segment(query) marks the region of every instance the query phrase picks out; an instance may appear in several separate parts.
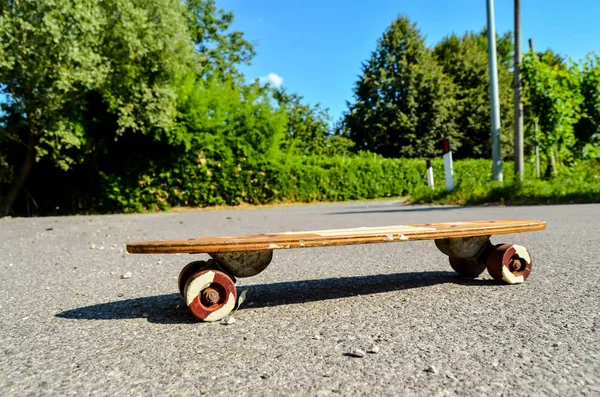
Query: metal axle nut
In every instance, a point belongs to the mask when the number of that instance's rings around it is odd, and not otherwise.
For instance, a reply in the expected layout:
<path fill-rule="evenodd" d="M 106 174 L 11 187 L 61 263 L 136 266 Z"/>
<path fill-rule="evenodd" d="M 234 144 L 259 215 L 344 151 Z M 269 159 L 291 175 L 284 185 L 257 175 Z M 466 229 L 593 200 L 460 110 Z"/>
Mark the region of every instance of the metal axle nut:
<path fill-rule="evenodd" d="M 220 299 L 220 295 L 218 291 L 216 289 L 209 287 L 202 291 L 202 300 L 210 305 L 213 305 L 218 303 Z"/>

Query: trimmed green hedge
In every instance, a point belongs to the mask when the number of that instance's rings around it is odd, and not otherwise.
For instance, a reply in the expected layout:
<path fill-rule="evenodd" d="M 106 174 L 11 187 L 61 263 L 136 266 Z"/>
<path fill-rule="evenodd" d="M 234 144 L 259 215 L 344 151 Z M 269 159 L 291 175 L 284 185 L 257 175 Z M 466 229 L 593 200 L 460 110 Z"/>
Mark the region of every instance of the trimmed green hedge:
<path fill-rule="evenodd" d="M 104 210 L 133 212 L 162 210 L 177 206 L 202 207 L 215 205 L 262 204 L 278 202 L 326 202 L 408 196 L 416 203 L 476 204 L 489 202 L 504 203 L 569 202 L 600 202 L 600 167 L 597 162 L 583 162 L 561 171 L 557 178 L 547 181 L 534 180 L 532 165 L 528 164 L 526 170 L 526 184 L 516 184 L 511 161 L 504 163 L 504 184 L 492 183 L 491 178 L 491 160 L 463 160 L 454 162 L 455 191 L 446 193 L 442 159 L 433 161 L 436 188 L 432 190 L 426 184 L 425 161 L 412 159 L 386 159 L 374 154 L 362 154 L 358 156 L 319 157 L 315 156 L 291 156 L 279 159 L 224 159 L 220 161 L 206 158 L 201 154 L 188 154 L 173 161 L 173 165 L 167 168 L 164 164 L 156 164 L 143 174 L 118 176 L 103 175 L 103 190 L 106 194 L 101 206 Z"/>
<path fill-rule="evenodd" d="M 195 159 L 190 155 L 177 159 L 169 169 L 158 163 L 143 174 L 118 176 L 102 174 L 103 190 L 108 193 L 101 207 L 119 211 L 155 211 L 177 206 L 201 207 L 215 205 L 236 205 L 241 203 L 260 204 L 283 202 L 340 201 L 400 196 L 410 194 L 418 186 L 425 183 L 425 162 L 420 160 L 385 159 L 372 153 L 358 156 L 319 157 L 315 156 L 301 157 L 291 156 L 277 160 L 262 159 L 218 160 L 206 159 L 200 154 Z"/>

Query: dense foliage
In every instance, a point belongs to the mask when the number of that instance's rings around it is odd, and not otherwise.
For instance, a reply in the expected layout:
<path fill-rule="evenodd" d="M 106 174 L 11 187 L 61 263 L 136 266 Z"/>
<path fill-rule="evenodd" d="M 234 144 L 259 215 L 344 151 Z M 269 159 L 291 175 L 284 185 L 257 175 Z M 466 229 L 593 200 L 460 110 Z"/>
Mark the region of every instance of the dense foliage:
<path fill-rule="evenodd" d="M 289 94 L 282 88 L 275 90 L 273 94 L 280 108 L 285 110 L 287 117 L 286 135 L 282 147 L 282 151 L 303 155 L 332 155 L 348 153 L 351 148 L 355 145 L 353 141 L 343 136 L 331 134 L 329 124 L 330 118 L 326 110 L 322 109 L 319 103 L 313 106 L 301 103 L 302 97 L 296 94 Z"/>
<path fill-rule="evenodd" d="M 344 128 L 359 150 L 369 150 L 390 157 L 413 157 L 434 156 L 439 154 L 439 144 L 445 137 L 456 138 L 458 134 L 451 112 L 455 105 L 452 83 L 435 61 L 431 51 L 426 48 L 424 39 L 414 23 L 404 17 L 398 17 L 378 40 L 376 48 L 367 62 L 363 64 L 362 73 L 354 88 L 355 102 L 349 105 L 349 109 L 344 118 Z"/>
<path fill-rule="evenodd" d="M 580 91 L 580 80 L 578 71 L 575 66 L 569 66 L 561 63 L 552 65 L 546 53 L 540 60 L 537 54 L 530 52 L 525 57 L 523 65 L 523 78 L 527 81 L 524 92 L 529 111 L 536 119 L 543 134 L 538 137 L 537 141 L 546 158 L 550 159 L 547 175 L 556 163 L 569 162 L 573 161 L 573 152 L 576 142 L 574 127 L 581 115 L 580 107 L 584 98 Z M 551 172 L 556 173 L 556 168 Z"/>
<path fill-rule="evenodd" d="M 333 201 L 355 199 L 368 199 L 399 196 L 411 193 L 415 187 L 423 183 L 423 162 L 417 160 L 385 159 L 369 153 L 359 156 L 289 156 L 278 161 L 267 158 L 243 157 L 236 161 L 232 159 L 215 160 L 196 156 L 189 152 L 187 156 L 175 158 L 167 172 L 161 163 L 153 166 L 144 174 L 126 181 L 120 179 L 111 181 L 108 187 L 111 192 L 102 204 L 107 210 L 134 211 L 164 209 L 173 206 L 202 206 L 223 204 L 234 205 L 242 203 L 262 204 L 276 202 L 288 202 Z"/>
<path fill-rule="evenodd" d="M 596 55 L 591 54 L 582 62 L 581 66 L 580 89 L 583 96 L 582 113 L 578 123 L 575 126 L 575 134 L 577 141 L 576 147 L 580 150 L 583 157 L 592 158 L 600 158 L 600 57 Z"/>
<path fill-rule="evenodd" d="M 12 186 L 5 194 L 5 212 L 10 211 L 13 202 L 24 186 L 36 162 L 44 162 L 68 170 L 77 165 L 96 163 L 99 157 L 112 155 L 107 152 L 113 141 L 140 135 L 151 141 L 178 141 L 177 135 L 178 93 L 180 79 L 189 72 L 204 76 L 218 72 L 237 73 L 235 63 L 247 61 L 254 49 L 243 38 L 240 32 L 227 32 L 232 20 L 232 14 L 216 10 L 213 0 L 158 0 L 150 2 L 137 0 L 116 0 L 65 2 L 54 0 L 22 1 L 4 1 L 0 4 L 0 88 L 7 99 L 3 105 L 3 127 L 0 133 L 0 182 L 12 182 Z"/>
<path fill-rule="evenodd" d="M 462 37 L 454 34 L 446 37 L 434 47 L 433 52 L 436 61 L 442 66 L 444 73 L 450 76 L 454 84 L 455 106 L 452 110 L 453 117 L 458 133 L 456 145 L 455 158 L 489 158 L 491 154 L 491 143 L 490 122 L 491 118 L 490 105 L 487 33 L 484 29 L 481 33 L 466 32 Z M 510 71 L 513 62 L 512 53 L 512 35 L 510 32 L 498 37 L 497 44 L 501 124 L 501 145 L 503 157 L 507 158 L 513 155 L 513 106 L 512 75 Z"/>
<path fill-rule="evenodd" d="M 363 65 L 362 73 L 355 85 L 353 102 L 349 103 L 340 130 L 343 135 L 351 138 L 356 144 L 355 149 L 372 151 L 387 157 L 434 157 L 439 155 L 439 144 L 443 138 L 451 138 L 455 158 L 489 158 L 491 154 L 488 60 L 486 29 L 478 33 L 468 32 L 461 36 L 453 34 L 444 38 L 432 48 L 426 47 L 422 36 L 416 25 L 403 16 L 398 16 L 382 35 L 370 57 Z M 546 168 L 546 178 L 556 174 L 562 164 L 571 165 L 577 158 L 598 158 L 600 141 L 599 117 L 600 101 L 600 68 L 597 56 L 590 56 L 580 63 L 568 62 L 558 55 L 548 50 L 540 54 L 527 53 L 523 66 L 525 124 L 527 128 L 526 156 L 532 156 L 534 146 L 540 146 L 542 163 Z M 512 33 L 497 37 L 498 75 L 500 88 L 501 144 L 503 158 L 508 161 L 513 155 L 513 114 Z"/>
<path fill-rule="evenodd" d="M 80 162 L 93 147 L 89 135 L 90 127 L 87 111 L 92 104 L 101 104 L 113 118 L 115 134 L 120 135 L 126 132 L 146 134 L 160 134 L 172 128 L 175 114 L 175 93 L 174 78 L 182 69 L 194 67 L 193 59 L 194 49 L 185 25 L 183 4 L 175 0 L 158 0 L 153 2 L 125 0 L 66 2 L 55 0 L 38 1 L 3 1 L 0 11 L 0 80 L 3 92 L 9 96 L 4 108 L 6 123 L 2 141 L 13 142 L 14 157 L 10 161 L 14 165 L 24 152 L 23 166 L 19 167 L 13 188 L 7 192 L 6 205 L 7 211 L 24 185 L 35 162 L 45 158 L 65 170 Z M 90 100 L 96 97 L 101 101 Z"/>
<path fill-rule="evenodd" d="M 441 139 L 451 137 L 456 158 L 489 158 L 489 122 L 486 31 L 449 36 L 430 49 L 415 24 L 405 17 L 397 17 L 381 36 L 354 87 L 355 99 L 342 119 L 333 121 L 321 104 L 306 104 L 301 95 L 255 81 L 248 83 L 239 66 L 250 62 L 256 51 L 241 32 L 232 29 L 233 13 L 216 8 L 214 0 L 84 0 L 73 2 L 54 0 L 0 0 L 0 160 L 0 198 L 3 214 L 141 211 L 183 206 L 294 201 L 365 199 L 413 194 L 435 200 L 439 191 L 425 190 L 424 157 L 439 157 Z M 545 164 L 569 165 L 553 171 L 562 182 L 569 169 L 595 183 L 597 177 L 582 170 L 600 155 L 600 65 L 595 55 L 580 63 L 568 63 L 551 52 L 527 56 L 524 72 L 529 151 L 533 146 L 533 120 L 538 124 L 537 138 Z M 504 157 L 512 156 L 511 34 L 498 36 Z M 470 160 L 456 163 L 459 192 L 478 191 L 469 181 L 485 186 L 490 173 L 489 160 Z M 443 175 L 440 161 L 433 161 L 438 181 Z"/>

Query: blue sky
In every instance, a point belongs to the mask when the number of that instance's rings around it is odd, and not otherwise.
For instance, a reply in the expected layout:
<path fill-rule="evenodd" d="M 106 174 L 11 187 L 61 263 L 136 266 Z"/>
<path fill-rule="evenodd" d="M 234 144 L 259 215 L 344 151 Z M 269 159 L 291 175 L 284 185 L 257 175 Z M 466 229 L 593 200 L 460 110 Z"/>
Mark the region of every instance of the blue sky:
<path fill-rule="evenodd" d="M 313 104 L 318 102 L 328 110 L 334 122 L 346 108 L 346 101 L 352 101 L 352 88 L 360 72 L 361 63 L 366 60 L 374 49 L 377 40 L 398 14 L 404 14 L 414 21 L 425 37 L 428 45 L 432 46 L 446 35 L 471 30 L 478 31 L 486 25 L 486 0 L 229 0 L 216 0 L 217 6 L 234 12 L 235 20 L 232 29 L 244 31 L 246 39 L 254 43 L 257 54 L 249 67 L 241 68 L 249 80 L 269 76 L 274 83 L 281 83 L 290 92 L 295 92 L 304 97 L 305 102 Z M 522 0 L 523 48 L 527 49 L 527 39 L 532 37 L 537 51 L 551 48 L 576 60 L 593 51 L 600 54 L 600 0 Z M 513 29 L 513 0 L 495 0 L 497 34 Z"/>

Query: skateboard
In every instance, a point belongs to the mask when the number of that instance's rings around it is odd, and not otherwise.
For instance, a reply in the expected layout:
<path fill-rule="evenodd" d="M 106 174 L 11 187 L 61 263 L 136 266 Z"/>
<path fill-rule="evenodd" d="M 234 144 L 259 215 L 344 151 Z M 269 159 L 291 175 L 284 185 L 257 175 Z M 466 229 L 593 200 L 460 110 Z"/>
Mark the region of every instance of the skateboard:
<path fill-rule="evenodd" d="M 187 306 L 193 315 L 203 321 L 217 321 L 228 315 L 235 307 L 237 296 L 235 284 L 236 278 L 251 277 L 265 270 L 271 261 L 275 250 L 402 242 L 418 240 L 434 240 L 435 245 L 440 251 L 448 256 L 450 265 L 458 274 L 468 277 L 478 277 L 486 268 L 494 280 L 507 284 L 519 284 L 524 282 L 532 271 L 532 257 L 524 246 L 510 244 L 491 244 L 490 237 L 494 235 L 538 231 L 546 228 L 546 222 L 537 220 L 489 220 L 484 221 L 419 224 L 294 232 L 256 234 L 233 236 L 195 238 L 184 240 L 171 240 L 134 242 L 126 245 L 127 252 L 133 254 L 174 254 L 179 253 L 208 254 L 212 259 L 191 262 L 182 269 L 178 278 L 178 286 Z"/>

